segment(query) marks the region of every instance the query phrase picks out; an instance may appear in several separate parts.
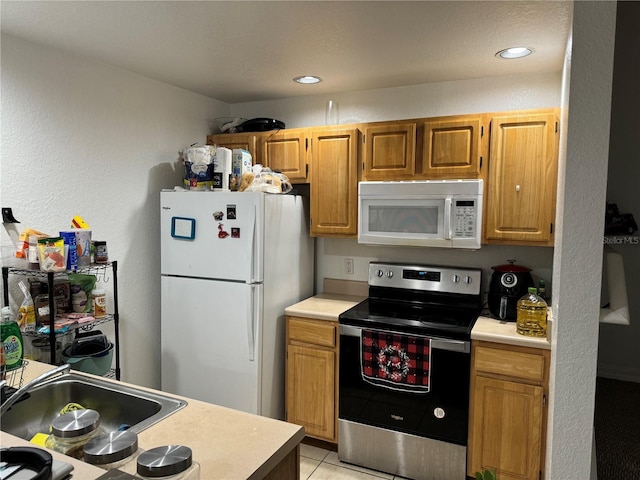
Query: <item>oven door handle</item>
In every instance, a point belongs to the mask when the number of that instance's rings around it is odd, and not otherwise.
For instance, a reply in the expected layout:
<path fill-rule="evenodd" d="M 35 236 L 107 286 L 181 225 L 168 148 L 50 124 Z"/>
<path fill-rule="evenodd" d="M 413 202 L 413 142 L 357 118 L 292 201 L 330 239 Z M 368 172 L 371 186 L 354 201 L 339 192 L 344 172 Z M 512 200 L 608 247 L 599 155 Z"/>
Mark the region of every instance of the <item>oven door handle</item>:
<path fill-rule="evenodd" d="M 470 353 L 470 343 L 469 341 L 431 337 L 425 337 L 431 339 L 431 348 L 435 349 L 466 353 Z M 363 329 L 355 326 L 340 324 L 340 335 L 355 337 L 360 337 Z M 391 333 L 402 334 L 399 332 L 389 332 Z M 413 335 L 417 337 L 421 335 Z"/>

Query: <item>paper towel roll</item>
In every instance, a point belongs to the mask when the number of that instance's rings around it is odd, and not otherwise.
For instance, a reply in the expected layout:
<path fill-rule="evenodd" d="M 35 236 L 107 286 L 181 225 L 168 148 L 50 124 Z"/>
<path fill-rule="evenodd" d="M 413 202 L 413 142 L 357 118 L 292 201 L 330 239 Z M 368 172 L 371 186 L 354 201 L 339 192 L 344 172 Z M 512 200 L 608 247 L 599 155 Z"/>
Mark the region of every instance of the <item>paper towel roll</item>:
<path fill-rule="evenodd" d="M 630 324 L 629 317 L 627 292 L 626 285 L 623 258 L 621 254 L 616 252 L 608 246 L 605 246 L 603 256 L 603 288 L 602 303 L 605 303 L 608 296 L 608 307 L 600 309 L 600 323 L 606 323 L 628 325 Z"/>
<path fill-rule="evenodd" d="M 232 173 L 232 150 L 224 147 L 217 147 L 214 159 L 214 179 L 213 186 L 214 190 L 229 191 L 229 180 Z"/>

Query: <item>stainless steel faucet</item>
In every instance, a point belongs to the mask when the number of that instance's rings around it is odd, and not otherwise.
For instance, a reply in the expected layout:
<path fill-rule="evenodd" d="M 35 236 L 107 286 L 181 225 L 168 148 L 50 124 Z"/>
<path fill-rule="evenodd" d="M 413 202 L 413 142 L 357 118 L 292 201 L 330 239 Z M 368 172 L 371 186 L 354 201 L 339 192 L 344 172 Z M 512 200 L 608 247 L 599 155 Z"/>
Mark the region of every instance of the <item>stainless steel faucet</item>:
<path fill-rule="evenodd" d="M 0 416 L 6 412 L 21 396 L 49 379 L 59 375 L 63 375 L 69 373 L 70 369 L 70 364 L 65 364 L 44 373 L 32 380 L 20 388 L 15 392 L 0 405 Z M 0 385 L 1 388 L 4 388 L 4 380 Z"/>

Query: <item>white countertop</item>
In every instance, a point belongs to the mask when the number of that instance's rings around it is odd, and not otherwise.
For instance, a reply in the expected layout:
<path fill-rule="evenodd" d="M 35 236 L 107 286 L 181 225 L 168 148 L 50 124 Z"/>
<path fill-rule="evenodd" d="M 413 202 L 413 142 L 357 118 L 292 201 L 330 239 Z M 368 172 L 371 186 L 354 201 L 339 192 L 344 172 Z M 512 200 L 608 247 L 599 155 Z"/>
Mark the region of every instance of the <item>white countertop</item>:
<path fill-rule="evenodd" d="M 528 337 L 517 333 L 515 321 L 504 321 L 486 316 L 479 316 L 471 333 L 471 339 L 492 342 L 521 346 L 545 349 L 551 350 L 551 344 L 548 338 L 551 330 L 551 320 L 548 321 L 548 331 L 547 338 Z M 551 319 L 551 312 L 549 312 L 548 318 Z"/>
<path fill-rule="evenodd" d="M 304 300 L 285 309 L 285 315 L 332 321 L 337 321 L 340 314 L 361 302 L 368 297 L 364 296 L 336 294 L 337 293 L 322 293 Z"/>
<path fill-rule="evenodd" d="M 347 295 L 335 293 L 322 293 L 304 300 L 285 309 L 285 315 L 332 321 L 338 321 L 339 315 L 366 298 L 366 296 L 356 295 Z M 527 337 L 516 333 L 516 321 L 503 321 L 493 318 L 486 314 L 478 318 L 471 333 L 471 339 L 529 347 L 551 350 L 551 344 L 548 338 Z M 548 316 L 548 332 L 551 332 L 551 309 Z"/>

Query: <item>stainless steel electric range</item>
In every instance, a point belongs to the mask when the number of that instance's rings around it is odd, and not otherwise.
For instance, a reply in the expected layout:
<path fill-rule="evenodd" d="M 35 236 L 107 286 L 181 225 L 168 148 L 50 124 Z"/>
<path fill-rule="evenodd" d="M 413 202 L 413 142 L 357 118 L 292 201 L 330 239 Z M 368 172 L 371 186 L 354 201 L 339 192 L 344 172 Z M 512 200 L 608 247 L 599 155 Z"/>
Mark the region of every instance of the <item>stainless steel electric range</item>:
<path fill-rule="evenodd" d="M 480 269 L 371 262 L 369 269 L 369 297 L 340 316 L 339 425 L 338 457 L 342 461 L 413 479 L 440 480 L 458 480 L 466 478 L 466 462 L 469 400 L 470 352 L 471 331 L 482 307 L 481 285 L 482 273 Z"/>

